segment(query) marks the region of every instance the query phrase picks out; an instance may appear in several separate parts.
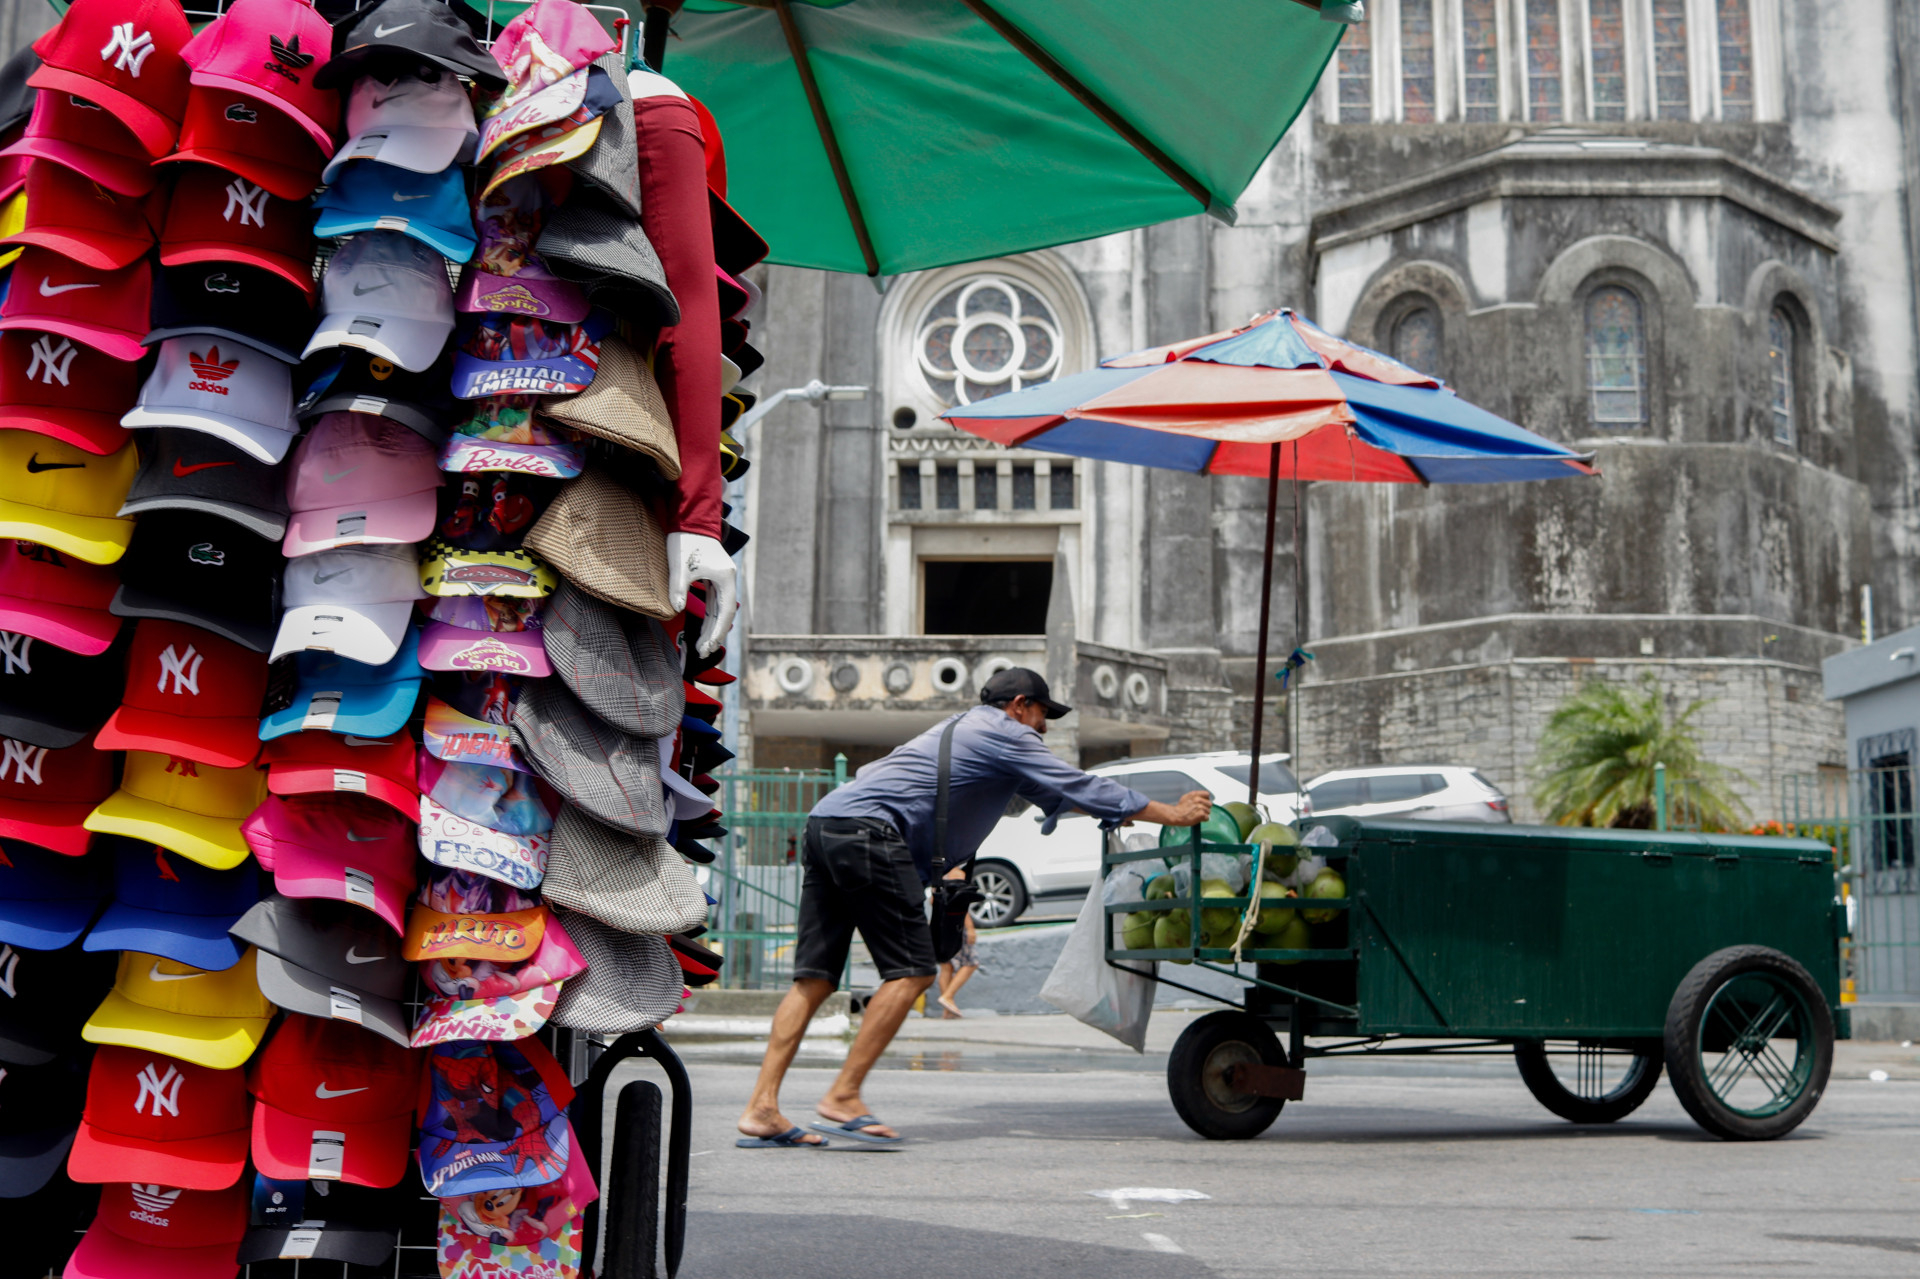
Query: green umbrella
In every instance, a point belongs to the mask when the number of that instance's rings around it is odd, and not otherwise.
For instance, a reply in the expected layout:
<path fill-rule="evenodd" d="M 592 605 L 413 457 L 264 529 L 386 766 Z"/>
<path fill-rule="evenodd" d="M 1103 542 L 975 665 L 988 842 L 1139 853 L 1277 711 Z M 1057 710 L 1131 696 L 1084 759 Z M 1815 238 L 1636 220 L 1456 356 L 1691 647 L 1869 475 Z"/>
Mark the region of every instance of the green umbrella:
<path fill-rule="evenodd" d="M 1234 202 L 1309 98 L 1357 4 L 1303 0 L 848 0 L 685 0 L 665 47 L 665 72 L 710 109 L 725 135 L 731 202 L 771 243 L 774 263 L 880 275 L 899 273 L 1077 241 L 1207 211 L 1231 222 Z"/>

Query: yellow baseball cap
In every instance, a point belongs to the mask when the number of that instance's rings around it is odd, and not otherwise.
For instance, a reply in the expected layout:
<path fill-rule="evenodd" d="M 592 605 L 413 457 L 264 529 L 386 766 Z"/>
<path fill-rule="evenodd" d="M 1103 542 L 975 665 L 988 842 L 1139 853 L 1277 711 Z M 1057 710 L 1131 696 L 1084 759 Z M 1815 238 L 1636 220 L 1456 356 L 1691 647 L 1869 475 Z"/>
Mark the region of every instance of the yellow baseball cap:
<path fill-rule="evenodd" d="M 234 868 L 248 857 L 249 849 L 240 830 L 241 822 L 267 798 L 266 774 L 257 767 L 221 768 L 162 753 L 128 750 L 121 787 L 98 805 L 82 824 L 89 831 L 122 835 L 159 845 L 218 871 Z"/>
<path fill-rule="evenodd" d="M 235 967 L 222 971 L 208 971 L 138 951 L 121 952 L 115 986 L 81 1029 L 86 1042 L 146 1049 L 217 1070 L 241 1067 L 262 1041 L 275 1009 L 257 987 L 255 948 L 249 947 Z"/>
<path fill-rule="evenodd" d="M 0 241 L 7 240 L 25 228 L 27 198 L 24 187 L 0 204 Z M 25 245 L 13 245 L 0 252 L 0 269 L 10 266 L 22 253 Z"/>
<path fill-rule="evenodd" d="M 140 466 L 132 441 L 115 452 L 101 457 L 59 440 L 28 430 L 0 430 L 0 536 L 43 544 L 88 563 L 107 564 L 119 560 L 127 548 L 135 521 L 117 516 Z"/>

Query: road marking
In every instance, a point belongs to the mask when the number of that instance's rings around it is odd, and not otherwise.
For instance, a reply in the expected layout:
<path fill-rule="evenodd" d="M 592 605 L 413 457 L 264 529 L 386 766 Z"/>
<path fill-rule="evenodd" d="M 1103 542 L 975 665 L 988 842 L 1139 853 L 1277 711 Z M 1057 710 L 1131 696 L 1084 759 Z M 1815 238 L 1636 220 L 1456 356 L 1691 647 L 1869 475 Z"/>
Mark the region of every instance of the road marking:
<path fill-rule="evenodd" d="M 1159 1233 L 1145 1232 L 1142 1237 L 1154 1251 L 1164 1253 L 1180 1254 L 1186 1251 L 1168 1237 Z"/>

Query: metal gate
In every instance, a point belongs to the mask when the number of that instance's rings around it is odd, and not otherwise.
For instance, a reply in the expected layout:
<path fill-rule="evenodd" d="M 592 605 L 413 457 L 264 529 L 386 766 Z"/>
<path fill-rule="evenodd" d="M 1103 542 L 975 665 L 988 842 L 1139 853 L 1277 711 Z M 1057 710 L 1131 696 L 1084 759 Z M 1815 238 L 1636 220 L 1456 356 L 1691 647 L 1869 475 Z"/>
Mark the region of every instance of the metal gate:
<path fill-rule="evenodd" d="M 809 811 L 821 797 L 847 780 L 847 758 L 839 754 L 832 770 L 742 770 L 719 773 L 723 791 L 717 797 L 729 832 L 707 874 L 706 891 L 716 900 L 709 933 L 703 938 L 726 955 L 720 985 L 737 989 L 777 989 L 791 982 L 792 949 L 800 887 L 799 846 Z"/>
<path fill-rule="evenodd" d="M 1866 1002 L 1920 1002 L 1920 869 L 1915 862 L 1920 843 L 1913 765 L 1909 764 L 1792 776 L 1784 779 L 1781 812 L 1790 833 L 1820 838 L 1837 849 L 1851 928 L 1848 971 L 1853 997 Z"/>

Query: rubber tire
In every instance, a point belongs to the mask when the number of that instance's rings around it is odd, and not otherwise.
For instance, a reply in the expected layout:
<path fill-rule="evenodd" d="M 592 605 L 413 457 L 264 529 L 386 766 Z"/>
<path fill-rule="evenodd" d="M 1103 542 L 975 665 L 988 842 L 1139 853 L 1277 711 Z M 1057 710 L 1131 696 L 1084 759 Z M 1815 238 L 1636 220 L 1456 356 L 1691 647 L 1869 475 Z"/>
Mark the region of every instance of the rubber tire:
<path fill-rule="evenodd" d="M 1223 1106 L 1208 1090 L 1204 1076 L 1210 1058 L 1224 1049 L 1231 1055 L 1236 1045 L 1249 1050 L 1262 1065 L 1288 1066 L 1286 1054 L 1273 1032 L 1258 1018 L 1236 1010 L 1220 1010 L 1199 1018 L 1184 1030 L 1174 1045 L 1168 1064 L 1168 1090 L 1176 1112 L 1192 1131 L 1211 1140 L 1247 1140 L 1258 1136 L 1271 1126 L 1285 1105 L 1281 1099 L 1245 1096 L 1245 1104 Z"/>
<path fill-rule="evenodd" d="M 1792 957 L 1766 946 L 1744 945 L 1722 949 L 1698 962 L 1681 983 L 1670 1004 L 1664 1033 L 1664 1048 L 1669 1078 L 1681 1104 L 1704 1131 L 1726 1140 L 1772 1140 L 1788 1134 L 1807 1118 L 1817 1106 L 1828 1080 L 1834 1053 L 1834 1026 L 1827 1000 L 1807 970 Z M 1719 1100 L 1705 1082 L 1698 1049 L 1700 1023 L 1707 1001 L 1729 980 L 1750 972 L 1765 972 L 1798 989 L 1810 1012 L 1814 1041 L 1814 1057 L 1807 1087 L 1796 1100 L 1778 1114 L 1759 1118 L 1737 1114 Z"/>
<path fill-rule="evenodd" d="M 1642 1064 L 1640 1077 L 1632 1081 L 1626 1090 L 1602 1100 L 1584 1098 L 1570 1091 L 1554 1072 L 1542 1040 L 1521 1040 L 1514 1043 L 1514 1056 L 1521 1078 L 1536 1100 L 1552 1113 L 1573 1123 L 1586 1124 L 1612 1123 L 1624 1118 L 1644 1103 L 1658 1085 L 1663 1066 L 1662 1047 L 1658 1044 L 1642 1045 L 1646 1050 L 1636 1055 Z"/>
<path fill-rule="evenodd" d="M 664 1130 L 662 1092 L 651 1080 L 635 1080 L 622 1087 L 616 1106 L 614 1149 L 603 1185 L 607 1216 L 605 1253 L 600 1274 L 603 1279 L 654 1279 L 658 1272 L 662 1134 Z"/>
<path fill-rule="evenodd" d="M 984 901 L 976 903 L 970 910 L 977 928 L 993 928 L 1009 926 L 1017 921 L 1030 905 L 1030 897 L 1019 871 L 1008 863 L 997 861 L 980 861 L 974 867 L 973 880 L 977 887 L 981 884 L 983 875 L 998 876 L 1010 890 L 1010 908 L 1004 918 L 991 922 L 982 919 L 979 912 L 989 903 Z"/>

